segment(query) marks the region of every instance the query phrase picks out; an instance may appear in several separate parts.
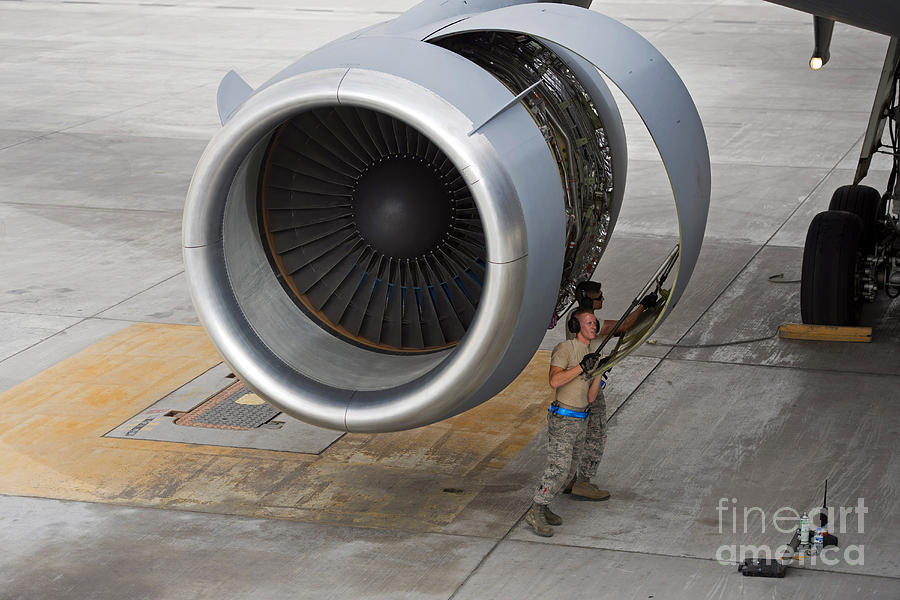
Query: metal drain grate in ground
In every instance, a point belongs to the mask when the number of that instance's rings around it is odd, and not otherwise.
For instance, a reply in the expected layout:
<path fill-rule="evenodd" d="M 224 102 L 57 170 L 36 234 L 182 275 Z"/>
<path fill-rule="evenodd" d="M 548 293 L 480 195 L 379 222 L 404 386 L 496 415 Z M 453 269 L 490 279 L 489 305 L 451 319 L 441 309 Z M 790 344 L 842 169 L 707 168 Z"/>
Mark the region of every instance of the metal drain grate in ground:
<path fill-rule="evenodd" d="M 176 419 L 175 424 L 180 425 L 238 430 L 247 430 L 259 428 L 268 422 L 281 411 L 263 401 L 249 390 L 240 382 L 235 382 L 189 412 Z"/>

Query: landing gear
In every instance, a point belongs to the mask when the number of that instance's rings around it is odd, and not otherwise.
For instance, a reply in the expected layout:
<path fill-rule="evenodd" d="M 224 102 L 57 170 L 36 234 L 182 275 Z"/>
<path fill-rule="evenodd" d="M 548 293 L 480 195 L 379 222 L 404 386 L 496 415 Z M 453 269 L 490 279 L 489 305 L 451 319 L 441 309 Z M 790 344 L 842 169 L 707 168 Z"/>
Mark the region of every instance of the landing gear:
<path fill-rule="evenodd" d="M 863 185 L 847 185 L 837 188 L 833 194 L 829 207 L 829 211 L 846 211 L 858 215 L 862 221 L 863 227 L 860 239 L 860 248 L 865 252 L 869 252 L 874 249 L 879 218 L 883 212 L 881 195 L 876 189 Z"/>
<path fill-rule="evenodd" d="M 900 201 L 900 190 L 896 187 L 900 176 L 900 38 L 894 37 L 890 42 L 865 136 L 853 185 L 842 186 L 835 191 L 828 210 L 816 216 L 810 224 L 804 250 L 801 285 L 801 315 L 804 323 L 824 325 L 855 325 L 859 319 L 861 303 L 874 301 L 880 288 L 892 299 L 900 295 L 900 229 L 895 211 Z M 872 187 L 857 184 L 867 175 L 870 163 L 875 154 L 884 154 L 892 157 L 892 165 L 884 195 Z M 882 143 L 885 129 L 888 133 L 889 143 Z"/>
<path fill-rule="evenodd" d="M 858 323 L 861 305 L 856 275 L 863 222 L 859 216 L 848 211 L 830 210 L 819 214 L 812 220 L 807 236 L 804 251 L 801 284 L 801 314 L 803 323 L 825 325 L 850 325 Z"/>
<path fill-rule="evenodd" d="M 887 196 L 883 198 L 874 188 L 862 185 L 849 185 L 838 188 L 833 195 L 829 210 L 816 215 L 810 224 L 804 249 L 801 285 L 801 315 L 804 323 L 823 325 L 858 325 L 863 300 L 874 302 L 878 289 L 882 289 L 892 298 L 900 294 L 900 247 L 894 247 L 898 237 L 897 221 L 888 210 Z"/>

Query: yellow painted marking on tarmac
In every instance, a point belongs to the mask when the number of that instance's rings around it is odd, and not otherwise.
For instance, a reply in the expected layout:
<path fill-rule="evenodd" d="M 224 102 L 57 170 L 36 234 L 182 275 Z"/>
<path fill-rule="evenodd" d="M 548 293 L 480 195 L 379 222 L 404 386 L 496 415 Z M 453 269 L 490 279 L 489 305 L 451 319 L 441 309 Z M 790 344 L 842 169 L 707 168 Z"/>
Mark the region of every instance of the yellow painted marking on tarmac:
<path fill-rule="evenodd" d="M 255 394 L 250 393 L 241 397 L 234 402 L 242 405 L 261 405 L 267 403 Z"/>
<path fill-rule="evenodd" d="M 508 472 L 503 470 L 545 425 L 550 392 L 547 382 L 549 352 L 539 352 L 519 378 L 494 399 L 477 408 L 443 422 L 410 431 L 384 434 L 347 434 L 319 455 L 102 437 L 124 422 L 137 427 L 144 419 L 133 416 L 221 361 L 201 327 L 139 323 L 107 338 L 0 395 L 0 493 L 140 506 L 189 509 L 217 513 L 421 531 L 462 531 L 488 535 L 503 535 L 525 507 L 541 464 L 532 465 L 534 473 Z"/>
<path fill-rule="evenodd" d="M 872 328 L 866 327 L 832 326 L 787 323 L 779 326 L 779 336 L 788 339 L 830 341 L 857 342 L 867 343 L 872 341 Z"/>

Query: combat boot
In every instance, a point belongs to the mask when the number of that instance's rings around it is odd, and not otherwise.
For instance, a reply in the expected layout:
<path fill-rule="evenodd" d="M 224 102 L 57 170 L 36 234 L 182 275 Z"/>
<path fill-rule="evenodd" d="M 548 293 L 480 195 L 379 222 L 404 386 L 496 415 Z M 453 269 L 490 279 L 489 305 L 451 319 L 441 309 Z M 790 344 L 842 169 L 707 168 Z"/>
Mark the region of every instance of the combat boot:
<path fill-rule="evenodd" d="M 548 505 L 543 505 L 543 512 L 545 519 L 549 525 L 554 526 L 558 526 L 562 524 L 562 518 L 558 515 L 551 511 Z"/>
<path fill-rule="evenodd" d="M 577 474 L 572 476 L 570 480 L 566 483 L 563 489 L 564 494 L 572 494 L 572 489 L 577 479 Z"/>
<path fill-rule="evenodd" d="M 607 500 L 610 496 L 610 492 L 605 490 L 601 490 L 594 484 L 589 481 L 585 481 L 577 480 L 574 485 L 571 493 L 573 498 L 584 500 Z"/>
<path fill-rule="evenodd" d="M 526 523 L 530 524 L 537 535 L 544 537 L 552 537 L 554 532 L 552 528 L 548 523 L 544 515 L 544 507 L 534 502 L 526 514 L 525 519 Z"/>

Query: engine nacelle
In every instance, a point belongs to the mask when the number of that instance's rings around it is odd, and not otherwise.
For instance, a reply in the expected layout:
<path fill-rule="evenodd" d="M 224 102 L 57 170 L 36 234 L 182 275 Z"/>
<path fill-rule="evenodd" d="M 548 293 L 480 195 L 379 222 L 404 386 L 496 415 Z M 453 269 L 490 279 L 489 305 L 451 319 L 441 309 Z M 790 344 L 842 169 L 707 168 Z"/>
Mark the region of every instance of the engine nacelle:
<path fill-rule="evenodd" d="M 679 267 L 665 304 L 647 314 L 641 333 L 617 352 L 617 361 L 649 335 L 678 300 L 699 253 L 709 196 L 708 150 L 694 105 L 671 66 L 642 38 L 615 21 L 573 6 L 525 3 L 460 18 L 471 2 L 424 2 L 396 20 L 344 38 L 304 57 L 254 92 L 231 72 L 219 89 L 223 128 L 208 145 L 192 180 L 184 217 L 184 255 L 194 306 L 217 347 L 236 374 L 260 396 L 287 413 L 314 424 L 349 431 L 388 431 L 419 427 L 457 414 L 492 398 L 519 374 L 541 342 L 552 313 L 566 308 L 576 281 L 591 275 L 607 244 L 623 197 L 626 169 L 624 128 L 613 98 L 595 66 L 606 72 L 632 100 L 656 140 L 673 182 L 682 235 Z M 559 35 L 575 17 L 588 36 Z M 612 68 L 598 57 L 615 46 Z M 484 9 L 509 2 L 481 2 Z"/>

